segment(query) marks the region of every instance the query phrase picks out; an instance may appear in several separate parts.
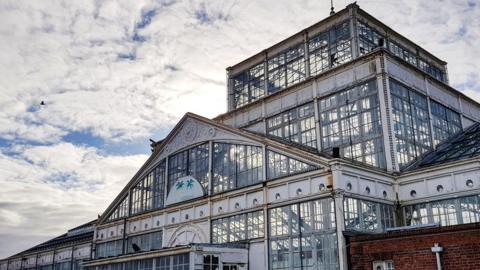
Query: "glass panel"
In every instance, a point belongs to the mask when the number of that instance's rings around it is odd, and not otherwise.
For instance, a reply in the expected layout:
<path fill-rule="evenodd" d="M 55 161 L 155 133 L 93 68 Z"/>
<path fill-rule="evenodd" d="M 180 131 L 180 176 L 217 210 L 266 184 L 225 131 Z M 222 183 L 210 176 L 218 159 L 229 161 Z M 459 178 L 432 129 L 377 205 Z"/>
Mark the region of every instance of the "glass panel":
<path fill-rule="evenodd" d="M 153 202 L 154 205 L 153 208 L 160 208 L 164 206 L 165 187 L 166 179 L 166 170 L 165 161 L 163 161 L 155 170 L 155 181 L 153 189 L 154 189 Z"/>
<path fill-rule="evenodd" d="M 403 207 L 405 215 L 405 220 L 407 225 L 421 225 L 437 223 L 443 226 L 480 222 L 480 194 L 471 196 L 425 203 L 412 205 Z"/>
<path fill-rule="evenodd" d="M 191 175 L 201 183 L 203 187 L 207 190 L 208 188 L 208 178 L 209 156 L 209 143 L 204 144 L 200 145 L 188 150 L 189 159 L 188 157 L 188 175 Z"/>
<path fill-rule="evenodd" d="M 170 264 L 171 258 L 170 256 L 166 256 L 164 257 L 156 258 L 155 265 L 155 270 L 170 270 Z"/>
<path fill-rule="evenodd" d="M 404 167 L 431 149 L 432 147 L 428 113 L 427 98 L 411 90 L 391 79 L 390 82 L 390 87 L 392 99 L 392 108 L 394 124 L 395 137 L 397 145 L 397 160 L 401 167 Z"/>
<path fill-rule="evenodd" d="M 267 170 L 268 179 L 272 179 L 280 177 L 285 176 L 291 175 L 316 169 L 317 167 L 313 165 L 305 163 L 290 157 L 269 150 L 267 151 L 268 161 L 268 172 Z"/>
<path fill-rule="evenodd" d="M 212 168 L 213 172 L 213 192 L 216 193 L 254 184 L 263 181 L 263 151 L 261 146 L 240 145 L 221 143 L 214 143 Z"/>
<path fill-rule="evenodd" d="M 280 239 L 276 240 L 272 240 L 270 241 L 270 245 L 271 251 L 270 249 L 271 259 L 271 269 L 290 269 L 290 264 L 291 266 L 290 259 L 290 240 L 288 239 Z"/>
<path fill-rule="evenodd" d="M 401 58 L 407 62 L 415 66 L 417 66 L 417 58 L 415 54 L 404 48 L 393 41 L 390 40 L 389 42 L 390 48 L 389 48 L 392 53 L 397 56 Z"/>
<path fill-rule="evenodd" d="M 305 58 L 305 43 L 299 43 L 273 56 L 269 56 L 266 61 L 267 65 L 267 69 L 266 79 L 264 62 L 238 73 L 231 77 L 230 81 L 233 89 L 233 107 L 238 108 L 254 101 L 268 94 L 276 92 L 303 81 L 306 79 L 306 68 L 307 62 Z M 314 76 L 326 70 L 352 60 L 352 53 L 349 21 L 345 21 L 309 39 L 307 43 L 309 52 L 310 75 Z"/>
<path fill-rule="evenodd" d="M 172 270 L 189 270 L 189 254 L 182 254 L 178 255 L 172 256 Z"/>
<path fill-rule="evenodd" d="M 71 270 L 71 265 L 73 264 L 69 261 L 66 262 L 58 263 L 55 264 L 55 270 Z"/>
<path fill-rule="evenodd" d="M 335 216 L 333 204 L 333 199 L 328 198 L 281 207 L 269 209 L 269 216 L 270 236 L 269 240 L 271 269 L 338 269 L 337 237 L 335 233 Z"/>
<path fill-rule="evenodd" d="M 101 243 L 96 245 L 95 253 L 95 257 L 96 259 L 100 258 L 111 257 L 117 256 L 123 254 L 123 240 L 115 240 L 117 241 L 113 241 Z"/>
<path fill-rule="evenodd" d="M 309 40 L 309 57 L 310 71 L 311 75 L 317 75 L 330 68 L 329 57 L 329 47 L 328 32 L 323 32 Z"/>
<path fill-rule="evenodd" d="M 263 211 L 258 211 L 245 214 L 237 215 L 220 219 L 212 220 L 212 243 L 221 243 L 234 242 L 251 239 L 260 238 L 264 236 L 264 232 Z"/>
<path fill-rule="evenodd" d="M 212 223 L 212 243 L 224 243 L 228 242 L 229 227 L 228 218 L 224 218 L 226 219 L 221 219 L 213 220 Z"/>
<path fill-rule="evenodd" d="M 343 157 L 377 167 L 384 168 L 385 164 L 380 113 L 376 81 L 373 80 L 356 87 L 348 89 L 320 100 L 319 105 L 322 145 L 322 151 L 326 153 L 331 154 L 333 147 L 339 147 Z"/>
<path fill-rule="evenodd" d="M 418 204 L 416 205 L 415 205 L 404 207 L 405 212 L 406 224 L 408 226 L 426 224 L 430 223 L 429 222 L 429 217 L 428 219 L 427 209 L 425 204 Z"/>
<path fill-rule="evenodd" d="M 232 82 L 234 101 L 234 108 L 238 108 L 249 103 L 254 101 L 264 96 L 265 92 L 264 79 L 265 79 L 264 72 L 264 65 L 265 64 L 261 63 L 245 71 L 240 73 L 232 78 Z"/>
<path fill-rule="evenodd" d="M 309 53 L 310 72 L 312 76 L 317 75 L 328 69 L 347 62 L 352 59 L 349 22 L 347 21 L 335 26 L 324 32 L 320 33 L 309 39 L 308 43 Z"/>
<path fill-rule="evenodd" d="M 376 48 L 385 46 L 385 37 L 371 27 L 367 25 L 367 24 L 360 21 L 357 21 L 357 29 L 359 36 L 359 47 L 360 55 L 363 55 L 374 50 Z"/>
<path fill-rule="evenodd" d="M 168 186 L 169 188 L 173 186 L 174 182 L 180 178 L 185 176 L 190 175 L 200 182 L 204 188 L 204 189 L 208 190 L 208 181 L 209 143 L 204 143 L 206 144 L 199 145 L 178 153 L 169 157 Z"/>
<path fill-rule="evenodd" d="M 164 190 L 165 182 L 165 161 L 163 161 L 144 178 L 140 181 L 137 184 L 131 191 L 132 200 L 131 213 L 132 215 L 159 208 L 163 207 Z M 120 206 L 126 208 L 121 211 L 126 211 L 128 204 L 128 199 L 121 203 L 126 205 Z M 126 215 L 122 216 L 125 217 Z"/>
<path fill-rule="evenodd" d="M 153 259 L 143 259 L 145 260 L 140 260 L 139 263 L 139 270 L 152 270 L 153 268 Z"/>
<path fill-rule="evenodd" d="M 315 236 L 316 243 L 315 248 L 316 248 L 315 252 L 316 256 L 316 264 L 319 268 L 317 269 L 326 269 L 330 270 L 339 269 L 338 260 L 337 237 L 335 233 L 330 234 L 320 234 Z"/>
<path fill-rule="evenodd" d="M 436 164 L 441 163 L 469 158 L 476 156 L 480 153 L 480 124 L 474 124 L 459 134 L 454 138 L 449 141 L 445 146 L 437 150 L 426 156 L 418 166 L 423 166 Z"/>
<path fill-rule="evenodd" d="M 275 208 L 270 210 L 269 212 L 270 218 L 269 216 L 270 232 L 271 236 L 278 236 L 290 234 L 289 233 L 290 207 L 286 206 L 288 207 Z"/>
<path fill-rule="evenodd" d="M 462 130 L 460 115 L 454 111 L 449 109 L 437 102 L 430 100 L 430 105 L 432 118 L 433 132 L 434 135 L 433 140 L 434 146 L 448 139 L 458 132 Z"/>
<path fill-rule="evenodd" d="M 305 80 L 306 76 L 305 69 L 304 44 L 302 43 L 290 48 L 268 59 L 267 89 L 269 94 L 273 93 Z"/>
<path fill-rule="evenodd" d="M 344 200 L 344 210 L 345 226 L 347 230 L 361 231 L 364 232 L 384 232 L 388 228 L 394 227 L 394 206 L 390 205 L 353 198 L 345 197 Z"/>
<path fill-rule="evenodd" d="M 214 255 L 204 255 L 203 258 L 203 270 L 219 270 L 219 257 Z"/>
<path fill-rule="evenodd" d="M 142 180 L 132 189 L 131 194 L 132 198 L 131 207 L 131 214 L 133 215 L 142 212 L 143 208 L 142 207 L 143 200 L 142 200 L 143 180 Z"/>
<path fill-rule="evenodd" d="M 314 111 L 313 102 L 284 112 L 279 115 L 267 119 L 267 133 L 270 135 L 286 140 L 286 141 L 298 143 L 313 148 L 317 148 L 317 147 Z"/>
<path fill-rule="evenodd" d="M 248 239 L 260 238 L 264 236 L 264 224 L 265 226 L 264 219 L 264 212 L 262 211 L 258 211 L 256 212 L 248 213 L 247 216 L 247 235 Z"/>
<path fill-rule="evenodd" d="M 134 246 L 138 247 L 140 250 L 138 251 L 149 251 L 159 249 L 162 247 L 162 231 L 158 231 L 156 232 L 148 233 L 140 235 L 131 236 L 128 238 L 127 247 L 127 253 L 131 253 L 136 252 Z"/>
<path fill-rule="evenodd" d="M 107 221 L 111 221 L 126 217 L 128 214 L 128 197 L 127 195 L 117 207 L 114 211 L 107 219 Z"/>
<path fill-rule="evenodd" d="M 183 177 L 187 176 L 188 172 L 188 150 L 176 154 L 169 157 L 168 164 L 168 191 L 173 186 L 175 181 L 180 178 Z"/>
<path fill-rule="evenodd" d="M 395 42 L 390 40 L 389 43 L 390 44 L 389 49 L 393 54 L 401 58 L 411 64 L 417 67 L 428 74 L 437 79 L 441 81 L 446 82 L 446 76 L 444 71 L 434 65 L 430 64 L 425 60 L 417 57 L 414 53 L 404 48 Z"/>
<path fill-rule="evenodd" d="M 147 175 L 147 176 L 143 181 L 143 202 L 142 207 L 143 205 L 143 210 L 149 210 L 153 208 L 153 200 L 154 194 L 153 196 L 154 190 L 154 171 Z"/>

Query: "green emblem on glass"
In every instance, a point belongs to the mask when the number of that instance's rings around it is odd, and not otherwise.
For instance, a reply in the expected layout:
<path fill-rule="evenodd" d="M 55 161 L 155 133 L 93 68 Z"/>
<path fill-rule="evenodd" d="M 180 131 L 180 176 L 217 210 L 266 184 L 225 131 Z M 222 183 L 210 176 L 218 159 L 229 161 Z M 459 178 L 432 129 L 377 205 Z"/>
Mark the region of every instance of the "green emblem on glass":
<path fill-rule="evenodd" d="M 176 188 L 177 190 L 183 188 L 184 184 L 184 182 L 183 181 L 179 181 L 178 183 L 177 181 Z"/>

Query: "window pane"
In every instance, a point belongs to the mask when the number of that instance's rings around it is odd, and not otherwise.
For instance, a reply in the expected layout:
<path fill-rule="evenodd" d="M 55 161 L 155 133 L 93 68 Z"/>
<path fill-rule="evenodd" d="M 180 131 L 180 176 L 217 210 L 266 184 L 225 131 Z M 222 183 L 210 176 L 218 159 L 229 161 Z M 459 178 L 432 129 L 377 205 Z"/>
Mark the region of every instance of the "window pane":
<path fill-rule="evenodd" d="M 310 72 L 312 76 L 317 75 L 328 69 L 347 62 L 351 60 L 352 57 L 351 48 L 349 21 L 346 21 L 331 28 L 324 32 L 318 34 L 309 39 L 308 43 L 309 55 Z"/>
<path fill-rule="evenodd" d="M 307 103 L 309 104 L 303 105 L 267 119 L 267 134 L 283 139 L 287 141 L 301 144 L 313 148 L 317 148 L 316 133 L 315 115 L 313 103 Z"/>
<path fill-rule="evenodd" d="M 232 216 L 220 219 L 212 220 L 212 243 L 221 243 L 234 242 L 246 240 L 251 239 L 260 238 L 264 236 L 264 232 L 263 211 L 257 211 L 250 213 Z"/>
<path fill-rule="evenodd" d="M 343 157 L 366 164 L 381 168 L 385 168 L 385 157 L 383 148 L 383 144 L 380 111 L 376 82 L 372 80 L 366 83 L 356 87 L 348 89 L 320 100 L 319 105 L 321 134 L 322 142 L 322 151 L 326 153 L 331 154 L 333 147 L 339 147 Z"/>
<path fill-rule="evenodd" d="M 291 175 L 316 169 L 317 167 L 313 165 L 305 163 L 290 157 L 269 150 L 267 151 L 268 161 L 268 169 L 267 173 L 268 175 L 268 179 L 272 179 L 280 177 L 285 176 Z"/>
<path fill-rule="evenodd" d="M 427 98 L 407 88 L 393 80 L 390 80 L 390 87 L 392 98 L 392 108 L 394 123 L 395 138 L 397 145 L 397 160 L 402 168 L 431 149 L 432 147 L 428 113 Z"/>
<path fill-rule="evenodd" d="M 419 204 L 411 205 L 403 207 L 405 215 L 405 221 L 408 226 L 413 225 L 420 225 L 436 223 L 445 226 L 460 224 L 474 223 L 480 221 L 480 195 L 475 195 L 471 196 L 437 201 Z"/>
<path fill-rule="evenodd" d="M 269 209 L 269 217 L 270 235 L 269 244 L 271 269 L 300 269 L 303 265 L 303 269 L 338 269 L 337 237 L 335 233 L 335 217 L 333 203 L 333 199 L 328 198 L 281 207 Z"/>
<path fill-rule="evenodd" d="M 458 132 L 462 130 L 462 128 L 459 114 L 452 110 L 430 99 L 430 104 L 432 119 L 433 133 L 434 135 L 433 140 L 433 144 L 436 145 L 448 139 L 453 135 Z"/>
<path fill-rule="evenodd" d="M 263 181 L 263 151 L 262 147 L 256 146 L 221 143 L 214 143 L 212 168 L 213 172 L 213 192 L 216 193 L 261 182 Z"/>
<path fill-rule="evenodd" d="M 264 96 L 265 94 L 264 77 L 264 65 L 265 64 L 261 63 L 245 71 L 240 73 L 232 78 L 232 83 L 234 102 L 234 108 L 238 108 L 249 103 L 254 101 Z"/>
<path fill-rule="evenodd" d="M 378 232 L 376 233 L 384 232 L 388 228 L 394 227 L 394 206 L 386 204 L 346 197 L 344 199 L 344 210 L 345 226 L 347 230 L 350 230 L 366 232 Z"/>
<path fill-rule="evenodd" d="M 208 143 L 204 143 L 206 144 L 199 145 L 171 156 L 168 163 L 169 164 L 168 179 L 168 188 L 170 189 L 173 185 L 175 181 L 182 177 L 189 175 L 193 177 L 201 183 L 205 190 L 208 190 L 208 181 L 209 145 Z"/>
<path fill-rule="evenodd" d="M 159 249 L 162 247 L 162 231 L 158 231 L 156 232 L 148 233 L 140 235 L 130 236 L 128 239 L 127 247 L 127 251 L 128 253 L 132 253 L 136 252 L 134 248 L 135 244 L 139 249 L 140 247 L 140 251 L 149 251 Z"/>
<path fill-rule="evenodd" d="M 373 28 L 367 25 L 367 24 L 360 21 L 357 21 L 357 29 L 359 36 L 359 47 L 360 55 L 363 55 L 374 50 L 376 48 L 380 47 L 384 47 L 385 43 L 385 37 Z"/>
<path fill-rule="evenodd" d="M 165 184 L 165 161 L 163 161 L 145 177 L 135 185 L 131 192 L 132 200 L 131 213 L 132 215 L 140 213 L 146 211 L 163 207 L 164 201 L 163 203 Z M 114 214 L 119 217 L 125 217 L 127 212 L 128 206 L 128 199 L 125 199 L 116 211 L 118 211 L 118 214 Z"/>

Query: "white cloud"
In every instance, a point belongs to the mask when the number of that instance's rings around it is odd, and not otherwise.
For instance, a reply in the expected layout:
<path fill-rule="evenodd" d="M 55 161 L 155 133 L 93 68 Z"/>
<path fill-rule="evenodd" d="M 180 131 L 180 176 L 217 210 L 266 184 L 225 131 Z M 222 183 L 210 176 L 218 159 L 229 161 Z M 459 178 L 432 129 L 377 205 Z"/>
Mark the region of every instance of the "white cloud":
<path fill-rule="evenodd" d="M 18 108 L 14 112 L 0 115 L 0 137 L 9 138 L 13 137 L 43 142 L 59 141 L 67 132 L 87 130 L 104 139 L 116 141 L 133 140 L 150 136 L 156 129 L 171 127 L 187 110 L 211 117 L 225 111 L 225 67 L 234 64 L 251 55 L 327 16 L 329 10 L 328 1 L 274 1 L 268 0 L 241 2 L 237 1 L 85 1 L 70 3 L 58 0 L 46 4 L 39 1 L 35 3 L 7 1 L 0 4 L 0 14 L 3 23 L 0 27 L 0 58 L 3 64 L 0 69 L 2 75 L 0 103 L 9 103 Z M 464 90 L 480 91 L 478 83 L 465 85 L 465 81 L 478 78 L 477 63 L 480 50 L 474 41 L 480 38 L 480 7 L 470 7 L 468 2 L 460 0 L 446 2 L 405 0 L 399 2 L 359 0 L 361 7 L 450 63 L 449 67 L 451 82 Z M 141 25 L 142 13 L 155 10 L 150 24 Z M 41 112 L 28 109 L 44 100 L 48 103 Z M 137 43 L 131 39 L 136 34 L 146 41 Z M 25 129 L 32 122 L 37 125 L 35 129 Z M 337 9 L 347 2 L 337 1 Z M 119 54 L 133 59 L 119 59 Z M 177 71 L 167 68 L 173 65 Z"/>
<path fill-rule="evenodd" d="M 48 146 L 20 146 L 12 147 L 10 154 L 0 153 L 0 206 L 0 234 L 5 234 L 22 236 L 29 235 L 36 239 L 60 234 L 70 228 L 92 220 L 103 211 L 134 174 L 146 159 L 146 155 L 120 156 L 106 156 L 98 153 L 96 149 L 89 147 L 79 147 L 65 142 Z M 34 243 L 30 242 L 17 245 L 9 245 L 10 249 L 0 250 L 0 255 L 6 255 L 27 248 Z M 5 238 L 0 237 L 0 247 L 6 246 Z"/>

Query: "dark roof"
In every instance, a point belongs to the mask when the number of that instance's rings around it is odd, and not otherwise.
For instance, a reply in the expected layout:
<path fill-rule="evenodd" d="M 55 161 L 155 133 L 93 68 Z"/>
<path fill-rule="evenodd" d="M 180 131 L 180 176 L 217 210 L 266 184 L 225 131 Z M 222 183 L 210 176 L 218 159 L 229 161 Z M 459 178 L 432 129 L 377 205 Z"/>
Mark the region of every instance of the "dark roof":
<path fill-rule="evenodd" d="M 454 137 L 439 145 L 437 149 L 427 154 L 422 158 L 407 168 L 407 170 L 412 170 L 427 167 L 444 163 L 467 159 L 480 155 L 480 123 L 476 123 L 455 135 Z"/>
<path fill-rule="evenodd" d="M 93 226 L 96 222 L 98 220 L 94 219 L 96 220 L 93 220 L 84 224 L 78 226 L 68 230 L 69 234 L 70 233 L 77 231 L 83 230 L 87 230 Z"/>
<path fill-rule="evenodd" d="M 39 252 L 50 250 L 54 248 L 59 247 L 67 246 L 75 244 L 81 244 L 86 242 L 93 241 L 94 231 L 93 224 L 97 221 L 95 220 L 74 228 L 70 230 L 66 233 L 42 243 L 35 246 L 31 248 L 11 256 L 9 258 L 21 257 L 22 256 L 34 253 Z"/>

